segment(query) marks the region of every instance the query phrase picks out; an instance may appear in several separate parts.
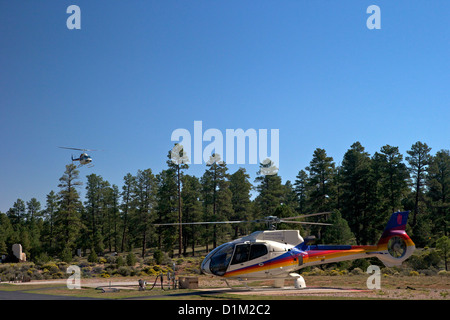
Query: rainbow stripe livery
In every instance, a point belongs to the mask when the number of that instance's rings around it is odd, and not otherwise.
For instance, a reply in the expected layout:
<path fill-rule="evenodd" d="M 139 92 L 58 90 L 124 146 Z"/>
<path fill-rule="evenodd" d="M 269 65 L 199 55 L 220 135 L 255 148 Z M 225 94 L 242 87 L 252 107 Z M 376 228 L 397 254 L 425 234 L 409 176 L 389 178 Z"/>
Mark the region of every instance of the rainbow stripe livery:
<path fill-rule="evenodd" d="M 377 257 L 387 266 L 399 265 L 413 253 L 415 246 L 405 231 L 409 212 L 397 212 L 392 214 L 381 237 L 376 245 L 308 245 L 300 235 L 298 230 L 280 230 L 255 232 L 250 235 L 219 246 L 209 253 L 203 262 L 201 267 L 203 272 L 226 278 L 249 279 L 282 279 L 292 276 L 300 276 L 294 272 L 305 267 L 348 260 L 373 257 Z"/>

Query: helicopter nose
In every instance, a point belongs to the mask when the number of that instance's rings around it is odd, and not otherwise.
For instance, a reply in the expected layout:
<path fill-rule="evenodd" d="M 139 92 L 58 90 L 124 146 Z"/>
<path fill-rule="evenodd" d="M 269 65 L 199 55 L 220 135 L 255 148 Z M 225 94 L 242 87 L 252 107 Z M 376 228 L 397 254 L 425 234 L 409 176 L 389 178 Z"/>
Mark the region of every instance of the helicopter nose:
<path fill-rule="evenodd" d="M 200 267 L 202 272 L 205 274 L 212 274 L 210 270 L 210 258 L 203 260 L 202 264 L 201 262 L 201 267 Z"/>

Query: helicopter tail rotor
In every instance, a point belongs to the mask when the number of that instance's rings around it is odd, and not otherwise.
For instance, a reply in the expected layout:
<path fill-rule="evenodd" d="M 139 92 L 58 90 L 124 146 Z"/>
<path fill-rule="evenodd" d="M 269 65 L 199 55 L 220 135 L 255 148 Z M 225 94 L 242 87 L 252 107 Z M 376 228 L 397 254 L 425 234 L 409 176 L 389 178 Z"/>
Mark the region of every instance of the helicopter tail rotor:
<path fill-rule="evenodd" d="M 404 212 L 396 212 L 392 214 L 388 222 L 380 239 L 377 244 L 378 258 L 388 267 L 399 265 L 411 255 L 415 249 L 415 245 L 406 232 L 406 225 L 409 213 L 409 211 Z"/>

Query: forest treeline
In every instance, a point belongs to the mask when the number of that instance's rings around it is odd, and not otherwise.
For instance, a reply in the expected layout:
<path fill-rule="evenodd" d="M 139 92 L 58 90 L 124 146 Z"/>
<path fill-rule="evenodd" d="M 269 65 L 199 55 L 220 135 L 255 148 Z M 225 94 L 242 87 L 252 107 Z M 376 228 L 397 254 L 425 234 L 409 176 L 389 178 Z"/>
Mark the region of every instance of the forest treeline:
<path fill-rule="evenodd" d="M 313 234 L 323 243 L 373 244 L 377 242 L 391 213 L 400 210 L 410 210 L 407 231 L 418 247 L 434 246 L 439 238 L 448 234 L 450 195 L 450 156 L 448 150 L 441 150 L 432 155 L 430 146 L 418 141 L 403 156 L 397 147 L 386 145 L 371 156 L 359 142 L 355 142 L 346 152 L 339 164 L 321 148 L 316 149 L 308 166 L 300 170 L 295 180 L 283 183 L 279 174 L 263 175 L 260 170 L 253 183 L 245 169 L 241 168 L 233 173 L 228 172 L 227 164 L 216 160 L 208 162 L 203 175 L 199 177 L 188 174 L 188 165 L 174 162 L 169 158 L 166 169 L 156 174 L 150 169 L 140 170 L 135 174 L 128 173 L 123 179 L 123 186 L 112 185 L 102 177 L 94 173 L 88 175 L 86 184 L 82 186 L 76 166 L 70 163 L 59 180 L 58 190 L 49 192 L 43 205 L 35 197 L 26 202 L 19 198 L 6 213 L 0 213 L 0 255 L 9 255 L 13 243 L 20 243 L 29 260 L 37 261 L 49 257 L 56 257 L 70 262 L 77 249 L 102 254 L 106 252 L 127 252 L 138 248 L 144 257 L 152 247 L 169 253 L 196 254 L 200 247 L 208 251 L 226 241 L 265 227 L 261 224 L 232 224 L 186 225 L 180 230 L 178 226 L 154 226 L 159 223 L 178 223 L 181 217 L 183 222 L 249 220 L 270 216 L 287 217 L 325 211 L 333 212 L 314 221 L 328 221 L 333 226 L 278 225 L 279 229 L 300 228 L 303 235 Z M 80 198 L 79 191 L 82 187 L 86 190 L 84 200 Z M 264 167 L 270 164 L 260 164 L 260 169 Z M 253 190 L 257 196 L 250 196 Z"/>

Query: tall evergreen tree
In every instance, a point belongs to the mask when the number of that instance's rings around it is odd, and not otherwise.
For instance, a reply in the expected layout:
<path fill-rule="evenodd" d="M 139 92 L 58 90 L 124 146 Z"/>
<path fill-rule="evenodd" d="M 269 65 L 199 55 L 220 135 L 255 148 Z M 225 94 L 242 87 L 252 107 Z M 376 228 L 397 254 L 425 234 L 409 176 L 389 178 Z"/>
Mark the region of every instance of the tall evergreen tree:
<path fill-rule="evenodd" d="M 282 202 L 283 198 L 284 190 L 281 179 L 277 172 L 275 173 L 270 169 L 274 166 L 271 160 L 260 163 L 260 169 L 257 173 L 257 177 L 255 179 L 256 186 L 255 187 L 256 191 L 258 191 L 258 195 L 255 199 L 255 203 L 257 208 L 258 213 L 256 218 L 261 218 L 267 216 L 274 215 L 276 209 Z"/>
<path fill-rule="evenodd" d="M 79 195 L 76 188 L 82 185 L 82 182 L 78 181 L 79 177 L 79 172 L 74 164 L 66 165 L 66 169 L 63 175 L 59 180 L 60 182 L 58 186 L 60 189 L 59 194 L 59 207 L 55 217 L 55 235 L 56 245 L 59 253 L 62 253 L 65 248 L 73 250 L 82 225 L 80 217 L 80 212 L 82 205 Z"/>
<path fill-rule="evenodd" d="M 88 247 L 93 248 L 96 253 L 102 253 L 104 250 L 104 237 L 103 230 L 104 223 L 103 219 L 104 209 L 104 194 L 107 184 L 100 175 L 94 174 L 87 175 L 85 210 L 84 212 L 86 216 L 82 218 L 86 223 L 89 238 Z"/>
<path fill-rule="evenodd" d="M 326 151 L 323 149 L 318 148 L 313 152 L 313 157 L 309 165 L 306 169 L 309 173 L 308 185 L 309 189 L 309 196 L 308 194 L 310 210 L 314 212 L 323 212 L 332 210 L 335 205 L 334 200 L 334 187 L 332 184 L 335 171 L 335 165 L 332 157 L 327 156 Z"/>
<path fill-rule="evenodd" d="M 26 220 L 26 208 L 25 203 L 21 198 L 17 199 L 13 205 L 13 207 L 8 210 L 7 213 L 9 219 L 10 219 L 11 223 L 14 227 L 18 227 L 21 224 Z"/>
<path fill-rule="evenodd" d="M 362 244 L 372 242 L 374 237 L 374 232 L 378 232 L 372 227 L 375 221 L 378 217 L 374 214 L 372 205 L 374 200 L 374 193 L 371 166 L 371 160 L 364 148 L 359 142 L 355 142 L 345 154 L 343 159 L 341 172 L 342 178 L 342 216 L 348 223 L 352 231 L 355 235 L 357 243 Z"/>
<path fill-rule="evenodd" d="M 190 168 L 187 163 L 190 161 L 184 151 L 183 146 L 179 144 L 175 144 L 174 148 L 170 151 L 168 155 L 169 159 L 167 162 L 169 168 L 174 169 L 176 174 L 177 187 L 178 209 L 178 220 L 179 224 L 178 228 L 179 248 L 179 254 L 181 257 L 182 251 L 182 242 L 183 244 L 182 237 L 182 209 L 181 186 L 181 182 L 183 174 L 183 170 Z"/>
<path fill-rule="evenodd" d="M 137 224 L 136 225 L 137 231 L 141 233 L 142 257 L 145 256 L 149 234 L 149 230 L 151 223 L 156 219 L 156 202 L 157 188 L 156 179 L 150 168 L 145 170 L 138 170 L 134 192 L 136 208 L 135 216 Z"/>
<path fill-rule="evenodd" d="M 157 196 L 157 217 L 155 222 L 160 223 L 176 223 L 178 220 L 178 197 L 177 186 L 176 171 L 170 168 L 160 172 L 157 176 L 157 183 L 158 187 Z M 157 226 L 158 242 L 158 248 L 167 252 L 172 252 L 175 244 L 177 232 L 176 227 L 172 226 Z"/>
<path fill-rule="evenodd" d="M 231 220 L 251 220 L 252 216 L 251 205 L 251 193 L 252 185 L 250 181 L 249 182 L 250 177 L 244 168 L 239 168 L 235 173 L 231 174 L 229 178 L 230 184 L 230 189 L 232 196 L 231 201 L 232 205 L 233 213 Z M 245 225 L 239 224 L 234 224 L 235 232 L 235 237 L 237 237 L 239 228 L 245 228 Z"/>
<path fill-rule="evenodd" d="M 303 170 L 300 170 L 297 175 L 294 184 L 294 190 L 296 195 L 297 203 L 296 209 L 299 214 L 303 214 L 306 212 L 307 194 L 308 177 L 307 173 Z"/>
<path fill-rule="evenodd" d="M 400 153 L 397 147 L 393 147 L 389 145 L 386 145 L 381 148 L 380 153 L 376 152 L 373 157 L 373 163 L 378 173 L 377 181 L 380 191 L 379 201 L 386 203 L 381 209 L 385 214 L 385 218 L 389 217 L 391 213 L 401 210 L 401 203 L 405 196 L 408 190 L 408 186 L 407 184 L 409 176 L 406 166 L 403 162 L 403 157 Z"/>
<path fill-rule="evenodd" d="M 428 191 L 427 195 L 430 200 L 430 204 L 435 230 L 434 234 L 440 234 L 448 237 L 448 232 L 447 228 L 450 221 L 450 157 L 449 150 L 439 150 L 431 160 L 428 169 L 427 181 Z"/>
<path fill-rule="evenodd" d="M 33 198 L 25 204 L 27 204 L 27 221 L 33 221 L 35 218 L 40 216 L 41 214 L 41 203 L 35 198 Z"/>
<path fill-rule="evenodd" d="M 209 199 L 212 209 L 212 216 L 207 219 L 210 221 L 226 221 L 233 215 L 232 194 L 229 188 L 229 184 L 226 163 L 221 160 L 221 156 L 217 154 L 213 154 L 206 164 L 208 168 L 205 173 L 203 181 L 207 183 L 205 186 L 206 190 L 209 194 L 208 201 Z M 223 225 L 219 226 L 214 223 L 212 237 L 213 243 L 213 247 L 217 247 L 217 242 L 222 239 L 224 234 L 229 226 Z"/>
<path fill-rule="evenodd" d="M 417 220 L 417 216 L 420 210 L 419 202 L 423 200 L 423 187 L 425 186 L 425 182 L 428 164 L 429 164 L 431 158 L 430 154 L 431 148 L 425 143 L 419 141 L 412 145 L 411 150 L 407 150 L 408 156 L 406 158 L 409 164 L 409 169 L 413 179 L 414 195 L 414 206 L 412 226 L 415 227 Z"/>
<path fill-rule="evenodd" d="M 203 221 L 215 221 L 213 214 L 214 193 L 213 182 L 213 177 L 209 171 L 206 169 L 200 180 L 202 188 L 201 195 L 202 195 L 203 215 Z M 213 226 L 206 224 L 204 227 L 203 238 L 204 244 L 206 247 L 206 251 L 209 251 L 209 244 L 212 237 L 212 232 Z"/>
<path fill-rule="evenodd" d="M 44 237 L 44 241 L 47 252 L 53 253 L 54 249 L 54 232 L 55 216 L 58 209 L 58 197 L 56 193 L 52 190 L 46 197 L 46 207 L 43 212 L 45 230 Z"/>
<path fill-rule="evenodd" d="M 14 231 L 13 227 L 10 220 L 6 214 L 0 213 L 0 255 L 8 255 L 10 250 L 10 249 L 15 242 L 11 239 L 13 237 Z"/>
<path fill-rule="evenodd" d="M 120 252 L 124 252 L 125 249 L 130 249 L 127 236 L 129 232 L 129 217 L 132 210 L 133 204 L 132 191 L 134 190 L 136 181 L 135 177 L 128 172 L 123 178 L 124 182 L 120 196 L 122 197 L 121 211 L 122 213 L 122 227 L 121 248 Z"/>
<path fill-rule="evenodd" d="M 181 192 L 183 208 L 183 216 L 184 222 L 197 222 L 201 221 L 203 214 L 201 200 L 201 191 L 202 187 L 198 178 L 194 176 L 188 175 L 184 175 L 182 179 L 183 188 Z M 199 239 L 198 235 L 200 230 L 200 226 L 196 225 L 187 225 L 185 229 L 183 240 L 184 240 L 184 245 L 183 254 L 186 254 L 186 249 L 190 242 L 192 250 L 192 255 L 195 256 L 195 246 Z"/>
<path fill-rule="evenodd" d="M 326 231 L 323 236 L 323 242 L 329 244 L 355 244 L 355 238 L 346 220 L 342 217 L 341 213 L 337 210 L 333 210 L 327 222 L 332 225 L 327 227 Z"/>
<path fill-rule="evenodd" d="M 104 222 L 105 226 L 104 231 L 105 239 L 107 242 L 109 252 L 113 251 L 113 246 L 115 252 L 117 252 L 119 243 L 119 230 L 118 232 L 119 224 L 119 205 L 120 196 L 119 191 L 117 185 L 113 185 L 110 187 L 106 187 L 104 190 L 104 203 L 105 217 Z"/>

